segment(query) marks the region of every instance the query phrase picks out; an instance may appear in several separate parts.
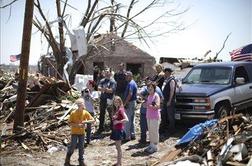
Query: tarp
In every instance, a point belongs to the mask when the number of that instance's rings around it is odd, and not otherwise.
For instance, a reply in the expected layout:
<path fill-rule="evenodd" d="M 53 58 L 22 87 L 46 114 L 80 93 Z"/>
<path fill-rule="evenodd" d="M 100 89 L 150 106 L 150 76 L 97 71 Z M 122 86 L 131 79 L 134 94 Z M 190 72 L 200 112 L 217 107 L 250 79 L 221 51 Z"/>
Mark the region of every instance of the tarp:
<path fill-rule="evenodd" d="M 179 141 L 176 145 L 177 146 L 182 145 L 186 145 L 192 141 L 197 139 L 203 134 L 206 129 L 211 127 L 217 123 L 219 121 L 216 119 L 212 119 L 214 120 L 208 120 L 203 123 L 198 124 L 192 127 Z"/>

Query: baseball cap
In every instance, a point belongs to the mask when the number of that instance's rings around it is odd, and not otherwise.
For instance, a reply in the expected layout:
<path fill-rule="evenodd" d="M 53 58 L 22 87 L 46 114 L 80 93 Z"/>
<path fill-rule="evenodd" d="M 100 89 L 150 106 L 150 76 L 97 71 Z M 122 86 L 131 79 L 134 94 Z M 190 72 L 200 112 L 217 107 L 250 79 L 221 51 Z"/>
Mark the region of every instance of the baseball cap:
<path fill-rule="evenodd" d="M 174 71 L 170 68 L 166 68 L 165 67 L 164 72 L 168 72 L 172 73 Z"/>
<path fill-rule="evenodd" d="M 129 75 L 133 76 L 131 75 L 133 75 L 131 71 L 128 71 L 124 74 Z"/>

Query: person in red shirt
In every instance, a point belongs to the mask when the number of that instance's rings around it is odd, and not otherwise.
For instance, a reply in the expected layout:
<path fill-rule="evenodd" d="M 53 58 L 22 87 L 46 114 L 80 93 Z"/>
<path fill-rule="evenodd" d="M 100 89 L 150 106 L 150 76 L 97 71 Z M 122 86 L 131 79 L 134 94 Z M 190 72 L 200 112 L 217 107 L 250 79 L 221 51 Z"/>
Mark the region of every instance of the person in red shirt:
<path fill-rule="evenodd" d="M 127 122 L 128 122 L 128 118 L 125 112 L 122 99 L 118 96 L 115 96 L 114 99 L 115 112 L 112 118 L 113 124 L 113 126 L 111 136 L 110 138 L 115 141 L 115 143 L 117 151 L 117 163 L 113 165 L 117 166 L 121 166 L 122 153 L 121 146 L 121 141 L 126 138 L 125 137 L 126 135 L 124 129 L 124 123 Z"/>

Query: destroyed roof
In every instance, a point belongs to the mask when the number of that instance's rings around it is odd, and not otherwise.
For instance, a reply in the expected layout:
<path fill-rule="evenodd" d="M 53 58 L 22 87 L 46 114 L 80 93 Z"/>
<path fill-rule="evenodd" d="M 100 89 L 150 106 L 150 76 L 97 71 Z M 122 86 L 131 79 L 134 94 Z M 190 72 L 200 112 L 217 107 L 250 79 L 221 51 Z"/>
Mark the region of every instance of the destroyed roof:
<path fill-rule="evenodd" d="M 115 34 L 111 33 L 109 34 L 103 34 L 99 35 L 95 38 L 94 38 L 92 42 L 91 42 L 95 49 L 90 53 L 94 55 L 94 56 L 113 57 L 117 56 L 118 57 L 132 57 L 149 58 L 153 59 L 155 58 L 146 52 L 140 49 L 131 43 L 120 37 Z"/>

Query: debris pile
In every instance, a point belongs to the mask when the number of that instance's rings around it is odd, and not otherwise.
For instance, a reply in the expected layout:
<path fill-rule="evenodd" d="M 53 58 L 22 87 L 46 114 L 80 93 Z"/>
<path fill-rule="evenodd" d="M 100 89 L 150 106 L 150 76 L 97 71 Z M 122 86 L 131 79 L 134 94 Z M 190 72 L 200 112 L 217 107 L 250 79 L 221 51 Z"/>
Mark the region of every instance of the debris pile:
<path fill-rule="evenodd" d="M 209 128 L 206 128 L 202 134 L 185 145 L 180 145 L 173 149 L 163 156 L 156 164 L 163 165 L 178 165 L 184 162 L 188 162 L 197 163 L 200 165 L 206 165 L 210 166 L 217 165 L 245 165 L 251 162 L 252 165 L 252 116 L 245 116 L 241 114 L 236 114 L 219 120 L 216 124 Z"/>
<path fill-rule="evenodd" d="M 1 104 L 0 119 L 0 124 L 1 138 L 0 136 L 1 153 L 7 153 L 9 154 L 22 148 L 27 150 L 46 151 L 52 148 L 53 145 L 66 145 L 68 141 L 66 138 L 68 138 L 70 134 L 69 128 L 67 125 L 67 115 L 75 106 L 72 101 L 80 96 L 80 93 L 71 89 L 65 82 L 49 77 L 45 77 L 37 74 L 35 75 L 30 75 L 27 84 L 27 94 L 24 118 L 25 123 L 21 131 L 13 133 L 13 125 L 16 102 L 18 82 L 17 81 L 17 74 L 11 73 L 1 75 L 0 80 L 1 84 L 0 99 Z"/>

